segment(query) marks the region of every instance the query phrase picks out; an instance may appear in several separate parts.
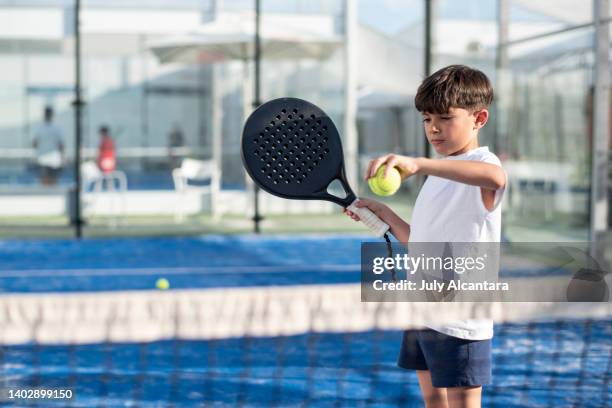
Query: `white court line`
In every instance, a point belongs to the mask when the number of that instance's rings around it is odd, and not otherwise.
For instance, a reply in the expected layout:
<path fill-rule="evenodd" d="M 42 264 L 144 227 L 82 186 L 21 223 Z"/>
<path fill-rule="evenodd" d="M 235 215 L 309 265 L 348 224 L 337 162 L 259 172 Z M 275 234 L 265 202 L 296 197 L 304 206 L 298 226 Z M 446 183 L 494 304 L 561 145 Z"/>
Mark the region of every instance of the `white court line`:
<path fill-rule="evenodd" d="M 346 265 L 307 265 L 301 264 L 299 265 L 252 266 L 232 266 L 210 267 L 181 267 L 159 268 L 119 268 L 97 269 L 42 269 L 20 270 L 0 270 L 0 278 L 30 277 L 85 276 L 146 275 L 162 274 L 167 275 L 176 275 L 190 273 L 215 274 L 232 273 L 262 273 L 266 272 L 275 273 L 283 273 L 290 272 L 294 269 L 321 272 L 351 272 L 360 271 L 360 264 Z"/>

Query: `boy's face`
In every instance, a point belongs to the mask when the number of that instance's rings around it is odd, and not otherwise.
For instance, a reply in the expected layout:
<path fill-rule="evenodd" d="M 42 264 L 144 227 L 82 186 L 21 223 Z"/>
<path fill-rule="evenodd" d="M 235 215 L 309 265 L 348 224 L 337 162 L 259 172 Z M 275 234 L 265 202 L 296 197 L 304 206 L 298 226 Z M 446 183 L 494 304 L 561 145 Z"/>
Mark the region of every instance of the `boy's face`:
<path fill-rule="evenodd" d="M 479 129 L 485 124 L 488 118 L 488 111 L 483 109 L 472 112 L 462 108 L 450 108 L 447 113 L 441 114 L 423 112 L 423 122 L 427 138 L 438 154 L 446 156 L 462 154 L 478 146 L 477 134 Z"/>

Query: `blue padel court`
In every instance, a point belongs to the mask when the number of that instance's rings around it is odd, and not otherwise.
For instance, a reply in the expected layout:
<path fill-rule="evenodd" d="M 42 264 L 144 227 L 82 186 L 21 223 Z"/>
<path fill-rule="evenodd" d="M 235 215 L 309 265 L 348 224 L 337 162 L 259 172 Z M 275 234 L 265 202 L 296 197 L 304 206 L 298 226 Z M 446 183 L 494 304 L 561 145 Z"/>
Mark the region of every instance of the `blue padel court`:
<path fill-rule="evenodd" d="M 113 407 L 212 406 L 371 406 L 375 407 L 422 406 L 416 375 L 395 366 L 402 332 L 394 330 L 368 330 L 360 332 L 311 332 L 287 336 L 233 337 L 222 339 L 175 339 L 130 343 L 108 341 L 82 344 L 5 344 L 0 347 L 0 376 L 3 388 L 69 388 L 75 393 L 70 401 L 35 400 L 35 406 Z M 367 237 L 357 236 L 209 236 L 198 238 L 166 238 L 66 241 L 5 241 L 0 243 L 0 292 L 12 296 L 44 296 L 48 293 L 119 292 L 157 291 L 156 282 L 163 277 L 171 284 L 168 292 L 179 289 L 252 288 L 258 287 L 315 285 L 358 284 L 360 277 L 360 244 Z M 493 345 L 493 384 L 484 388 L 483 406 L 514 407 L 605 407 L 612 403 L 611 367 L 612 355 L 612 321 L 607 319 L 572 321 L 546 321 L 497 324 Z M 0 319 L 18 319 L 7 305 L 0 313 Z M 28 405 L 4 400 L 8 406 Z"/>

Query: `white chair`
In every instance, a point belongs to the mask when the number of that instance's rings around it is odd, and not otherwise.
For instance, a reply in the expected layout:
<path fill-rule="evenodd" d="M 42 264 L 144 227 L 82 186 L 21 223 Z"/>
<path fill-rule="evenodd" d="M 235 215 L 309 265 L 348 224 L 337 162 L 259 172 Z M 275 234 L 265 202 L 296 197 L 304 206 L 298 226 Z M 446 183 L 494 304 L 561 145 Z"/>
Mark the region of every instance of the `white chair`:
<path fill-rule="evenodd" d="M 211 211 L 213 219 L 217 220 L 220 214 L 216 202 L 216 198 L 220 188 L 220 182 L 215 161 L 211 160 L 206 161 L 191 159 L 183 159 L 180 167 L 173 169 L 172 175 L 177 196 L 175 211 L 175 222 L 181 222 L 185 219 L 187 191 L 196 191 L 210 194 Z M 188 181 L 198 182 L 209 181 L 209 185 L 199 186 L 190 185 Z"/>
<path fill-rule="evenodd" d="M 571 180 L 573 168 L 570 163 L 547 162 L 541 161 L 505 161 L 503 166 L 508 176 L 508 195 L 510 199 L 509 204 L 517 209 L 522 214 L 528 211 L 543 210 L 545 219 L 551 219 L 555 208 L 565 199 L 570 199 Z"/>
<path fill-rule="evenodd" d="M 113 205 L 110 213 L 114 215 L 113 222 L 113 226 L 115 226 L 117 216 L 125 213 L 126 201 L 125 193 L 127 192 L 128 186 L 127 178 L 124 172 L 118 170 L 108 173 L 103 173 L 94 161 L 86 161 L 81 164 L 81 175 L 82 189 L 85 198 L 91 198 L 87 203 L 91 207 L 90 212 L 93 216 L 97 211 L 97 205 L 99 196 L 104 192 L 113 193 L 109 202 Z M 118 192 L 119 206 L 118 210 L 115 204 L 116 192 Z"/>

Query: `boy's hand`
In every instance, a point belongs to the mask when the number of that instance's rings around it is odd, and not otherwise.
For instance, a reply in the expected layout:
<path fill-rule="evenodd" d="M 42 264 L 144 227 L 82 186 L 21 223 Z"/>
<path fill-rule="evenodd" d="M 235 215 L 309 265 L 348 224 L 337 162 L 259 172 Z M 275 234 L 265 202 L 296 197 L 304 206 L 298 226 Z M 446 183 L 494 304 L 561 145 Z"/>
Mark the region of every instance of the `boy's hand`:
<path fill-rule="evenodd" d="M 398 241 L 403 242 L 408 242 L 410 234 L 410 225 L 404 221 L 390 208 L 384 204 L 374 200 L 365 198 L 360 198 L 356 204 L 358 208 L 366 207 L 376 215 L 382 221 L 389 225 L 391 234 L 393 234 Z M 346 209 L 342 211 L 356 221 L 360 221 L 360 218 L 356 214 Z"/>
<path fill-rule="evenodd" d="M 367 207 L 371 211 L 379 218 L 385 222 L 385 217 L 388 207 L 382 203 L 371 199 L 364 198 L 360 198 L 355 205 L 359 208 Z M 351 211 L 344 208 L 342 213 L 344 213 L 356 221 L 360 221 L 360 217 Z"/>
<path fill-rule="evenodd" d="M 418 159 L 412 157 L 393 154 L 388 154 L 374 159 L 369 162 L 365 175 L 366 182 L 370 178 L 374 177 L 378 168 L 382 165 L 386 165 L 384 176 L 385 178 L 389 170 L 395 166 L 398 170 L 402 180 L 403 180 L 419 171 Z"/>

